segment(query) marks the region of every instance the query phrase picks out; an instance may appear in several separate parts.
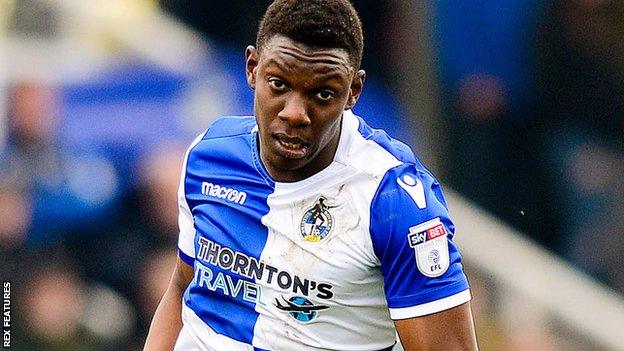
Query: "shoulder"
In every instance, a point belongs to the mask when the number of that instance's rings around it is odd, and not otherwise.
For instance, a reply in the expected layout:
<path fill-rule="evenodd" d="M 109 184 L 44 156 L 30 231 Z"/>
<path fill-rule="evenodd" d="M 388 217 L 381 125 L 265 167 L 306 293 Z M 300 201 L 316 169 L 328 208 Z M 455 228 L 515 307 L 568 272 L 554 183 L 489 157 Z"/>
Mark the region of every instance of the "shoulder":
<path fill-rule="evenodd" d="M 345 114 L 345 130 L 348 135 L 348 150 L 341 152 L 341 156 L 350 169 L 354 170 L 360 175 L 357 179 L 366 179 L 366 181 L 358 181 L 356 195 L 361 202 L 367 204 L 361 211 L 367 211 L 367 216 L 376 227 L 382 227 L 399 218 L 405 219 L 405 212 L 410 210 L 410 222 L 423 222 L 446 213 L 446 203 L 439 182 L 415 155 L 413 151 L 404 143 L 391 137 L 383 130 L 371 128 L 363 119 L 352 114 Z"/>
<path fill-rule="evenodd" d="M 201 153 L 225 152 L 229 149 L 245 147 L 256 125 L 255 118 L 251 116 L 223 116 L 218 118 L 204 131 L 196 138 L 186 152 L 190 155 Z"/>
<path fill-rule="evenodd" d="M 255 118 L 252 116 L 223 116 L 216 119 L 204 133 L 203 140 L 214 140 L 227 138 L 250 134 L 254 128 L 256 124 Z"/>
<path fill-rule="evenodd" d="M 348 150 L 341 150 L 340 157 L 348 166 L 360 172 L 368 175 L 379 181 L 390 171 L 398 167 L 413 167 L 427 172 L 415 155 L 411 148 L 401 141 L 393 138 L 387 134 L 384 130 L 372 128 L 361 118 L 349 112 L 345 114 L 344 124 L 346 124 L 345 129 L 348 135 Z"/>
<path fill-rule="evenodd" d="M 357 132 L 351 132 L 350 148 L 348 161 L 349 166 L 369 175 L 374 181 L 375 186 L 370 201 L 371 222 L 384 226 L 397 219 L 399 215 L 405 220 L 405 210 L 410 212 L 410 222 L 418 223 L 442 216 L 447 217 L 447 205 L 439 182 L 415 155 L 411 148 L 404 143 L 389 136 L 385 131 L 372 128 L 361 118 L 351 114 L 347 116 L 345 123 L 353 125 L 349 129 L 353 131 L 357 127 Z"/>
<path fill-rule="evenodd" d="M 399 211 L 401 207 L 412 209 L 413 213 L 418 214 L 423 217 L 423 221 L 429 219 L 428 217 L 447 211 L 447 206 L 440 183 L 428 170 L 418 163 L 404 163 L 387 171 L 379 185 L 372 203 L 372 207 L 377 207 L 386 211 L 396 207 L 395 210 Z"/>
<path fill-rule="evenodd" d="M 372 128 L 362 119 L 358 117 L 359 124 L 358 131 L 362 138 L 373 143 L 399 161 L 403 163 L 416 163 L 417 160 L 411 148 L 401 141 L 393 138 L 387 134 L 384 130 Z"/>
<path fill-rule="evenodd" d="M 226 116 L 218 118 L 203 132 L 194 140 L 188 148 L 184 161 L 184 170 L 187 172 L 204 173 L 209 169 L 213 172 L 227 172 L 227 170 L 235 169 L 241 171 L 252 167 L 252 159 L 251 154 L 255 124 L 255 117 Z"/>

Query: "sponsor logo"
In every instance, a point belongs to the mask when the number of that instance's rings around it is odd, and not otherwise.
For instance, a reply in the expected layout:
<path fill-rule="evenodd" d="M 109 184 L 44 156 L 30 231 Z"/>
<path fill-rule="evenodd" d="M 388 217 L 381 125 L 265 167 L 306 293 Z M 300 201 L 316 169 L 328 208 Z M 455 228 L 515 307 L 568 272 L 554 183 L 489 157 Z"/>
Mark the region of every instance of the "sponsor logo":
<path fill-rule="evenodd" d="M 397 180 L 398 185 L 407 192 L 416 204 L 419 209 L 424 209 L 427 207 L 425 194 L 424 189 L 422 182 L 418 179 L 406 174 L 399 178 Z"/>
<path fill-rule="evenodd" d="M 277 288 L 283 292 L 290 293 L 305 297 L 312 297 L 322 300 L 332 299 L 334 295 L 332 285 L 324 282 L 319 282 L 304 278 L 273 266 L 255 258 L 216 243 L 201 236 L 198 240 L 198 249 L 195 264 L 195 282 L 198 286 L 220 294 L 237 298 L 250 302 L 264 305 L 262 285 L 268 285 Z"/>
<path fill-rule="evenodd" d="M 201 191 L 203 195 L 217 198 L 242 205 L 244 205 L 247 197 L 247 193 L 243 191 L 240 191 L 215 184 L 207 182 L 202 182 Z"/>
<path fill-rule="evenodd" d="M 328 206 L 326 197 L 320 197 L 312 207 L 305 212 L 300 223 L 300 231 L 304 241 L 316 243 L 321 241 L 329 235 L 333 227 L 333 217 L 330 212 L 329 209 L 337 207 L 335 206 Z"/>
<path fill-rule="evenodd" d="M 443 224 L 439 223 L 430 228 L 422 230 L 422 225 L 416 226 L 410 228 L 410 233 L 408 236 L 410 242 L 410 246 L 413 247 L 426 242 L 426 241 L 434 239 L 441 236 L 446 235 L 446 231 Z"/>
<path fill-rule="evenodd" d="M 282 302 L 277 297 L 275 300 L 275 305 L 279 310 L 288 312 L 291 317 L 302 323 L 309 323 L 315 320 L 318 316 L 319 311 L 324 310 L 329 308 L 329 306 L 323 305 L 316 305 L 306 297 L 302 296 L 294 296 L 287 299 L 282 296 Z"/>
<path fill-rule="evenodd" d="M 413 227 L 409 228 L 408 241 L 410 246 L 414 249 L 417 266 L 420 272 L 427 277 L 438 277 L 445 273 L 449 267 L 450 263 L 447 236 L 447 232 L 439 217 Z"/>

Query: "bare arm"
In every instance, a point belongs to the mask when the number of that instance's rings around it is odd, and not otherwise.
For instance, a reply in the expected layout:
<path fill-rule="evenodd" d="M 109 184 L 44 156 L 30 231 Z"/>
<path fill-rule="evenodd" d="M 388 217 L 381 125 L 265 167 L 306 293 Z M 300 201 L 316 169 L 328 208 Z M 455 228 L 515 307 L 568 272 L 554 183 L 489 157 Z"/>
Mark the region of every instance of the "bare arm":
<path fill-rule="evenodd" d="M 459 306 L 437 313 L 425 316 L 395 321 L 395 325 L 399 335 L 402 345 L 406 351 L 474 351 L 478 350 L 470 305 L 469 302 Z"/>
<path fill-rule="evenodd" d="M 156 311 L 150 328 L 145 346 L 143 351 L 152 351 L 173 350 L 177 338 L 182 326 L 181 314 L 182 304 L 182 297 L 185 290 L 193 277 L 193 268 L 184 262 L 178 257 L 175 269 L 168 287 Z"/>

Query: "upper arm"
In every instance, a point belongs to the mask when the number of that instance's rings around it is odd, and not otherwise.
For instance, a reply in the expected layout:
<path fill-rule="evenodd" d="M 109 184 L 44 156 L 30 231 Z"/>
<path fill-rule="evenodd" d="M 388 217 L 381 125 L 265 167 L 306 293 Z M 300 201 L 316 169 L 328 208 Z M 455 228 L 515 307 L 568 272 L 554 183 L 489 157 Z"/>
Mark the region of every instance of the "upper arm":
<path fill-rule="evenodd" d="M 437 313 L 429 315 L 395 321 L 395 325 L 402 344 L 406 351 L 411 351 L 415 350 L 424 351 L 433 351 L 437 350 L 452 351 L 470 351 L 478 349 L 476 341 L 474 326 L 469 302 L 459 306 Z"/>
<path fill-rule="evenodd" d="M 388 171 L 381 183 L 371 205 L 371 237 L 384 279 L 384 287 L 391 318 L 395 320 L 426 316 L 453 308 L 469 301 L 470 295 L 458 248 L 452 240 L 455 228 L 449 216 L 445 201 L 439 183 L 425 170 L 418 169 L 414 164 L 404 164 Z"/>
<path fill-rule="evenodd" d="M 194 270 L 193 267 L 184 262 L 179 256 L 176 262 L 176 266 L 173 273 L 170 283 L 170 287 L 174 288 L 181 293 L 184 292 L 193 278 L 194 274 Z"/>

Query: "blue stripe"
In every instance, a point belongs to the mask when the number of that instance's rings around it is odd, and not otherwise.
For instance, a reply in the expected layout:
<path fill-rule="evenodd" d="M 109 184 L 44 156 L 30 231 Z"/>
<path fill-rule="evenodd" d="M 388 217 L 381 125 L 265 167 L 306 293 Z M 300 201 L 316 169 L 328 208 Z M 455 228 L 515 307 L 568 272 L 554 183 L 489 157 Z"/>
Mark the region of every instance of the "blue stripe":
<path fill-rule="evenodd" d="M 179 256 L 183 262 L 184 262 L 190 266 L 193 266 L 194 264 L 194 258 L 191 257 L 187 255 L 182 251 L 179 248 L 178 250 Z"/>
<path fill-rule="evenodd" d="M 233 271 L 231 267 L 223 268 L 209 256 L 201 253 L 200 240 L 203 240 L 203 248 L 207 247 L 205 243 L 218 243 L 222 252 L 227 251 L 234 254 L 242 254 L 251 259 L 259 260 L 268 238 L 268 229 L 261 224 L 261 219 L 269 210 L 266 200 L 275 188 L 266 181 L 254 164 L 253 156 L 254 134 L 249 132 L 253 126 L 247 118 L 222 118 L 211 127 L 205 137 L 192 151 L 189 156 L 185 182 L 186 198 L 192 213 L 197 231 L 195 246 L 195 276 L 185 294 L 185 303 L 208 325 L 216 332 L 233 339 L 251 345 L 253 341 L 253 331 L 259 315 L 255 310 L 256 301 L 255 296 L 260 288 L 253 280 Z M 226 198 L 202 193 L 202 183 L 209 184 L 212 190 L 216 186 L 246 193 L 246 198 L 243 204 Z M 239 132 L 233 131 L 235 126 L 239 126 Z"/>

